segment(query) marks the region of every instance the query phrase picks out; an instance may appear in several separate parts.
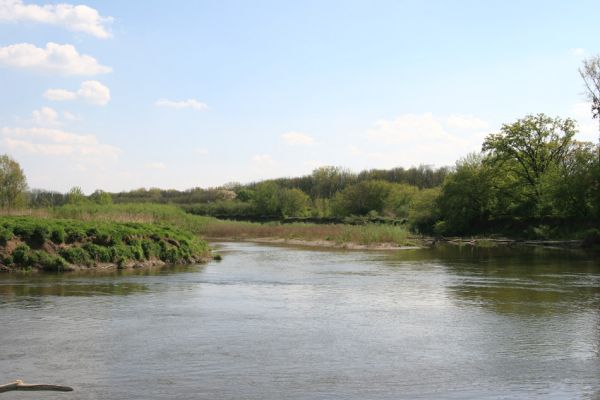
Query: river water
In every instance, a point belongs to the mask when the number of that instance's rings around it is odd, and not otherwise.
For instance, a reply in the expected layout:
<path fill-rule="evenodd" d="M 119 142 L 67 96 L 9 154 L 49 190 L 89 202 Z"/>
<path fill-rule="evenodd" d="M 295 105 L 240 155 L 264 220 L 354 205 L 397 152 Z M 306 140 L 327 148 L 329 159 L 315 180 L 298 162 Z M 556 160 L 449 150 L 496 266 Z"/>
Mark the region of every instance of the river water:
<path fill-rule="evenodd" d="M 0 274 L 0 384 L 19 378 L 31 383 L 65 384 L 75 387 L 75 393 L 11 392 L 0 395 L 4 399 L 386 399 L 441 398 L 445 399 L 600 398 L 600 262 L 597 255 L 554 250 L 446 248 L 384 252 L 316 250 L 244 243 L 218 243 L 224 260 L 205 265 L 116 273 L 77 273 L 57 275 Z"/>

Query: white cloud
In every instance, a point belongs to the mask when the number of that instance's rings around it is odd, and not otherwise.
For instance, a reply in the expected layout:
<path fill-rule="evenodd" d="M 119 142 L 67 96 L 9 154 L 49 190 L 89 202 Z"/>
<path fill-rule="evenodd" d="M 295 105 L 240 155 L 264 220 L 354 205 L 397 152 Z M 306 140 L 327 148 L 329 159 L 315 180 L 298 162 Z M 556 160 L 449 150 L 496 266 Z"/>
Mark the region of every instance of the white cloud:
<path fill-rule="evenodd" d="M 288 144 L 292 146 L 301 145 L 313 145 L 315 142 L 314 138 L 304 133 L 291 131 L 281 135 L 282 140 Z"/>
<path fill-rule="evenodd" d="M 369 131 L 367 135 L 369 139 L 391 144 L 434 143 L 440 141 L 457 145 L 465 144 L 458 137 L 450 135 L 445 129 L 441 121 L 434 117 L 432 113 L 426 113 L 421 115 L 409 114 L 402 115 L 393 120 L 381 120 L 377 121 L 374 128 Z"/>
<path fill-rule="evenodd" d="M 166 165 L 162 162 L 151 162 L 153 163 L 149 163 L 145 164 L 145 167 L 149 169 L 163 170 L 166 169 Z"/>
<path fill-rule="evenodd" d="M 276 164 L 272 157 L 272 156 L 264 154 L 265 155 L 254 155 L 252 158 L 253 163 L 258 166 L 263 167 L 270 167 L 275 165 Z"/>
<path fill-rule="evenodd" d="M 96 157 L 116 159 L 122 151 L 117 147 L 100 143 L 95 135 L 83 135 L 63 131 L 59 129 L 45 128 L 17 128 L 3 127 L 0 132 L 3 137 L 0 143 L 0 145 L 12 151 L 21 151 L 25 153 L 32 154 L 54 156 L 58 155 L 73 156 L 78 156 L 84 159 L 91 157 Z"/>
<path fill-rule="evenodd" d="M 200 155 L 207 155 L 209 153 L 207 149 L 205 148 L 197 148 L 193 151 L 197 154 Z"/>
<path fill-rule="evenodd" d="M 175 108 L 177 109 L 190 108 L 200 111 L 206 110 L 208 108 L 207 104 L 206 104 L 194 99 L 190 99 L 178 101 L 174 101 L 162 98 L 156 101 L 155 105 L 160 107 Z"/>
<path fill-rule="evenodd" d="M 78 99 L 81 99 L 91 104 L 100 105 L 106 105 L 109 101 L 111 97 L 109 88 L 97 81 L 84 81 L 77 92 L 74 92 L 63 89 L 49 89 L 44 93 L 44 97 L 50 100 L 57 101 L 66 101 Z"/>
<path fill-rule="evenodd" d="M 574 48 L 570 50 L 571 54 L 579 57 L 584 56 L 587 54 L 587 50 L 583 48 Z"/>
<path fill-rule="evenodd" d="M 377 121 L 372 129 L 367 132 L 368 142 L 359 148 L 355 146 L 348 148 L 349 153 L 357 160 L 362 159 L 367 167 L 375 166 L 383 168 L 427 164 L 440 166 L 445 165 L 452 165 L 456 160 L 470 152 L 480 150 L 483 139 L 491 130 L 488 123 L 476 117 L 467 115 L 435 116 L 431 113 L 422 114 L 403 114 L 394 119 Z"/>
<path fill-rule="evenodd" d="M 76 32 L 82 32 L 100 38 L 109 38 L 111 35 L 107 27 L 113 20 L 112 17 L 102 17 L 97 10 L 85 5 L 57 4 L 49 4 L 41 6 L 34 4 L 24 4 L 22 0 L 0 0 L 0 21 L 17 22 L 33 22 L 44 23 L 53 25 L 62 26 L 69 30 Z"/>
<path fill-rule="evenodd" d="M 72 113 L 68 111 L 63 111 L 63 116 L 65 119 L 73 121 L 74 120 L 78 119 L 77 116 Z"/>
<path fill-rule="evenodd" d="M 28 43 L 20 43 L 0 48 L 0 63 L 11 67 L 20 68 L 66 75 L 92 75 L 108 73 L 113 70 L 109 67 L 100 65 L 94 57 L 80 54 L 73 45 L 65 44 L 64 45 L 48 42 L 45 48 L 40 48 Z"/>
<path fill-rule="evenodd" d="M 446 120 L 446 125 L 450 128 L 454 128 L 466 130 L 479 129 L 489 129 L 489 124 L 485 121 L 474 116 L 470 115 L 465 115 L 455 114 L 450 116 Z"/>
<path fill-rule="evenodd" d="M 77 97 L 77 93 L 73 92 L 63 89 L 49 89 L 44 93 L 44 97 L 50 100 L 57 101 L 62 101 L 75 100 Z"/>
<path fill-rule="evenodd" d="M 44 126 L 51 125 L 57 125 L 59 122 L 59 114 L 53 109 L 49 107 L 43 107 L 38 110 L 34 110 L 32 113 L 33 120 L 35 124 Z"/>

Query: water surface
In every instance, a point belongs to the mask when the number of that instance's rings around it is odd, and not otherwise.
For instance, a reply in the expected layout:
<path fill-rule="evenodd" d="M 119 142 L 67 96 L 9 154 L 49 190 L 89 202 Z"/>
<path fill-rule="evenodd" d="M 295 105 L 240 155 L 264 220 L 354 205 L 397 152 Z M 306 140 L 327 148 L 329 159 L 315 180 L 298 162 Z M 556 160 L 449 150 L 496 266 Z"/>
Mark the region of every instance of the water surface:
<path fill-rule="evenodd" d="M 600 398 L 600 263 L 595 255 L 553 250 L 448 248 L 391 252 L 315 250 L 243 243 L 220 243 L 224 260 L 206 265 L 116 273 L 80 273 L 56 275 L 0 274 L 0 384 L 18 378 L 28 381 L 72 385 L 77 392 L 70 394 L 12 392 L 1 395 L 7 398 L 152 399 L 295 399 L 504 398 Z"/>

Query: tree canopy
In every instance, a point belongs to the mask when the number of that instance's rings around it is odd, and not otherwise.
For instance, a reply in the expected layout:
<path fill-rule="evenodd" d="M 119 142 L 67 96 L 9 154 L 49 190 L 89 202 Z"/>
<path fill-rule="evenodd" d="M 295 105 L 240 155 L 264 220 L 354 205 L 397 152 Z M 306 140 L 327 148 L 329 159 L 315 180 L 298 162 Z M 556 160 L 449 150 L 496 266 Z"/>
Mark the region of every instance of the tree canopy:
<path fill-rule="evenodd" d="M 25 203 L 25 195 L 27 188 L 27 184 L 25 175 L 22 169 L 18 163 L 7 155 L 0 155 L 0 208 L 5 209 L 10 209 L 21 206 Z"/>

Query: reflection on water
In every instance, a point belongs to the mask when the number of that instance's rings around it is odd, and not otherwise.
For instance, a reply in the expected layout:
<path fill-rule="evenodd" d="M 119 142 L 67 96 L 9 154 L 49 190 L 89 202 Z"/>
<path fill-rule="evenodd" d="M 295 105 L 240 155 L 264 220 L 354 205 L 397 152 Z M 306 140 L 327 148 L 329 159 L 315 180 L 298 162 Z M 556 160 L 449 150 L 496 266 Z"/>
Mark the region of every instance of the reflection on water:
<path fill-rule="evenodd" d="M 600 394 L 600 264 L 595 254 L 539 249 L 450 247 L 392 252 L 372 252 L 298 249 L 242 243 L 221 243 L 222 262 L 199 266 L 103 273 L 0 275 L 0 348 L 0 374 L 7 382 L 16 378 L 74 385 L 80 399 L 126 398 L 131 399 L 304 399 L 333 398 L 358 399 L 437 398 L 593 398 Z M 39 397 L 24 393 L 18 398 L 33 399 Z"/>

